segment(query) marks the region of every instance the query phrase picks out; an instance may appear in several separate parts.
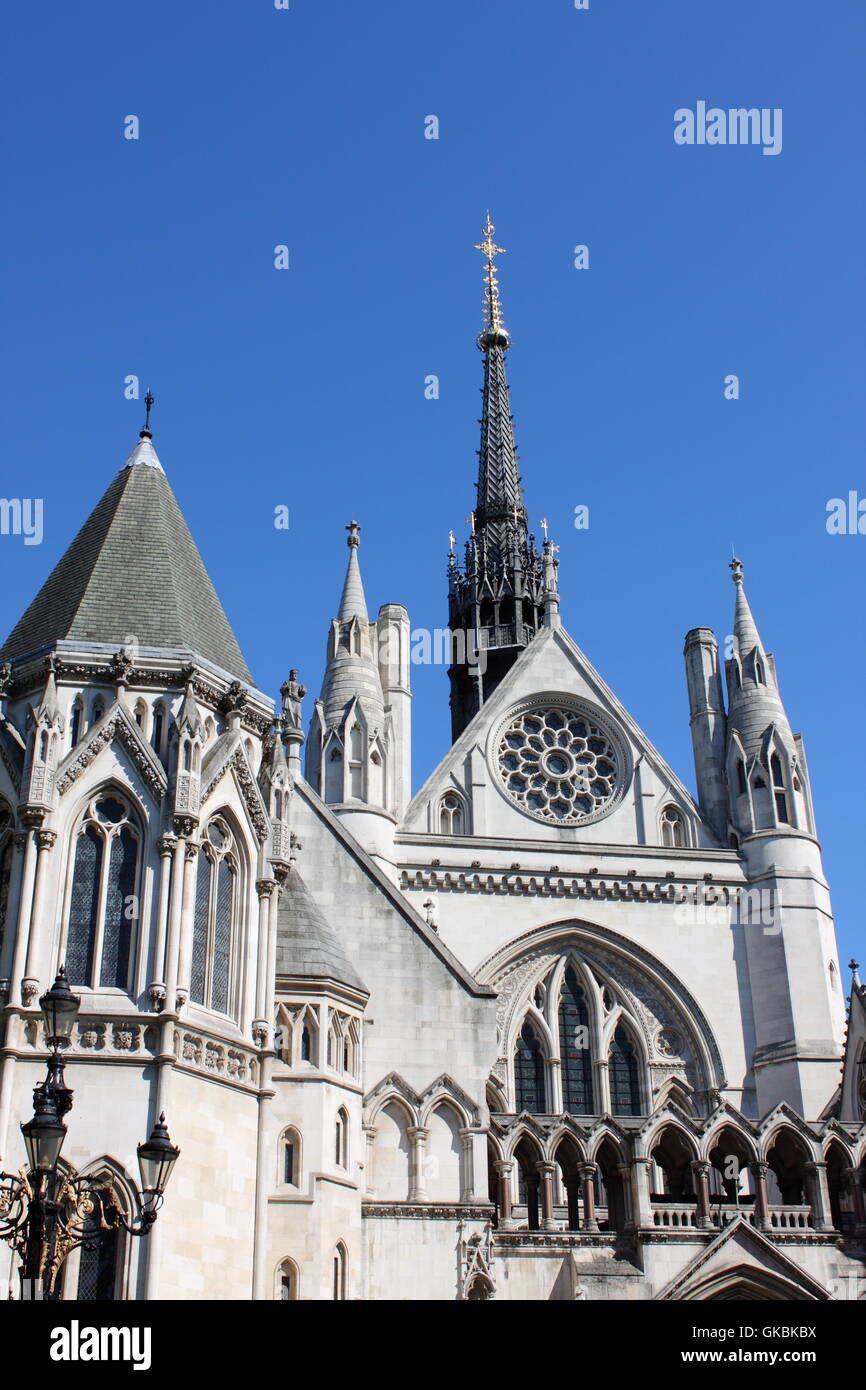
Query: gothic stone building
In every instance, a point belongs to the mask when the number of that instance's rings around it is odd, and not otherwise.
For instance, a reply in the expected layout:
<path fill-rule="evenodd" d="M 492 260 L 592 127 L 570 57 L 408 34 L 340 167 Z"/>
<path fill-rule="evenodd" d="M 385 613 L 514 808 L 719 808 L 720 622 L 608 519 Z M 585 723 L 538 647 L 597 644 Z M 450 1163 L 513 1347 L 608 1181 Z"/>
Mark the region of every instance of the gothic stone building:
<path fill-rule="evenodd" d="M 135 1146 L 163 1110 L 181 1154 L 162 1215 L 147 1241 L 110 1234 L 66 1263 L 62 1296 L 72 1299 L 853 1299 L 865 1297 L 866 995 L 855 972 L 848 1018 L 802 740 L 789 726 L 775 666 L 751 612 L 736 561 L 733 654 L 722 671 L 715 634 L 696 627 L 684 642 L 698 796 L 696 801 L 561 624 L 555 546 L 529 534 L 504 367 L 510 340 L 501 320 L 489 228 L 481 449 L 473 529 L 463 557 L 448 558 L 452 745 L 420 790 L 411 791 L 410 616 L 395 602 L 370 617 L 359 567 L 358 526 L 349 527 L 347 573 L 328 639 L 321 693 L 305 716 L 294 671 L 278 705 L 256 686 L 160 464 L 149 427 L 2 647 L 0 722 L 0 1161 L 8 1171 L 24 1161 L 19 1131 L 47 1058 L 36 1001 L 63 962 L 81 1001 L 67 1076 L 78 1093 L 63 1160 L 80 1171 L 111 1174 L 129 1211 L 136 1205 Z M 0 1276 L 17 1282 L 6 1246 Z"/>

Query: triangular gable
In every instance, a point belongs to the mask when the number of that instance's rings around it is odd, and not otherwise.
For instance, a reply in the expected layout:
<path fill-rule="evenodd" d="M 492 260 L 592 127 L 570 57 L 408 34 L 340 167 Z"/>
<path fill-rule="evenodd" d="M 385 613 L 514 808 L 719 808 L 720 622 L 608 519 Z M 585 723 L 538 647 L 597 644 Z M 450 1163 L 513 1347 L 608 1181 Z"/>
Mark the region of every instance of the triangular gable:
<path fill-rule="evenodd" d="M 611 720 L 630 740 L 635 763 L 643 760 L 667 788 L 672 799 L 700 824 L 711 846 L 719 843 L 689 791 L 566 631 L 561 629 L 543 629 L 522 653 L 482 709 L 476 714 L 412 800 L 406 812 L 403 829 L 426 832 L 425 811 L 429 802 L 447 790 L 455 776 L 458 785 L 463 786 L 462 769 L 474 750 L 485 756 L 492 727 L 498 724 L 511 706 L 532 695 L 543 697 L 555 691 L 586 702 L 611 716 Z"/>
<path fill-rule="evenodd" d="M 753 1278 L 755 1283 L 776 1287 L 778 1297 L 802 1300 L 828 1300 L 831 1296 L 827 1289 L 789 1258 L 765 1235 L 750 1225 L 744 1217 L 738 1217 L 685 1266 L 656 1296 L 657 1301 L 682 1301 L 709 1296 L 729 1280 Z"/>
<path fill-rule="evenodd" d="M 227 771 L 231 769 L 248 813 L 255 835 L 261 845 L 265 842 L 270 832 L 270 822 L 267 808 L 249 764 L 240 734 L 237 730 L 229 730 L 218 738 L 203 760 L 201 783 L 201 805 L 203 806 Z"/>
<path fill-rule="evenodd" d="M 165 769 L 145 739 L 137 723 L 119 701 L 115 701 L 105 714 L 87 731 L 58 767 L 56 781 L 57 794 L 62 797 L 105 747 L 114 741 L 118 741 L 126 751 L 157 805 L 161 804 L 167 789 L 168 781 Z"/>

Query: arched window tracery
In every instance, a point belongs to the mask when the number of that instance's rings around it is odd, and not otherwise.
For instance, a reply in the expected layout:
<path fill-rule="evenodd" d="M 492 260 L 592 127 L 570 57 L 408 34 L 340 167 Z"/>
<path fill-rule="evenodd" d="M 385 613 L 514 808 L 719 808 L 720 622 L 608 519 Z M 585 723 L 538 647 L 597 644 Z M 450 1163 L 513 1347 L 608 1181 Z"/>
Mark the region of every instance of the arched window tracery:
<path fill-rule="evenodd" d="M 527 1018 L 520 1033 L 514 1057 L 515 1085 L 517 1112 L 545 1113 L 547 1105 L 545 1077 L 545 1059 L 540 1042 L 531 1021 Z"/>
<path fill-rule="evenodd" d="M 686 846 L 686 831 L 684 818 L 680 810 L 675 805 L 668 805 L 662 810 L 661 817 L 662 840 L 663 846 L 680 848 Z"/>
<path fill-rule="evenodd" d="M 609 1074 L 611 1098 L 611 1114 L 616 1115 L 635 1115 L 641 1112 L 641 1104 L 638 1059 L 635 1046 L 626 1028 L 621 1023 L 615 1030 L 611 1045 L 609 1057 Z"/>
<path fill-rule="evenodd" d="M 594 1114 L 593 1081 L 593 1065 L 591 1045 L 590 1017 L 585 995 L 573 966 L 569 965 L 565 971 L 558 1008 L 559 1040 L 564 1111 L 576 1115 Z"/>
<path fill-rule="evenodd" d="M 133 933 L 139 917 L 139 869 L 141 854 L 141 831 L 128 801 L 111 788 L 92 797 L 77 828 L 66 928 L 65 963 L 71 985 L 129 989 Z"/>
<path fill-rule="evenodd" d="M 466 834 L 466 821 L 464 805 L 462 799 L 457 792 L 450 790 L 441 797 L 439 815 L 439 832 L 444 835 L 453 836 Z"/>
<path fill-rule="evenodd" d="M 200 848 L 194 908 L 190 997 L 193 1002 L 224 1014 L 230 1013 L 232 989 L 233 957 L 239 864 L 233 835 L 225 821 L 216 816 L 208 825 Z"/>

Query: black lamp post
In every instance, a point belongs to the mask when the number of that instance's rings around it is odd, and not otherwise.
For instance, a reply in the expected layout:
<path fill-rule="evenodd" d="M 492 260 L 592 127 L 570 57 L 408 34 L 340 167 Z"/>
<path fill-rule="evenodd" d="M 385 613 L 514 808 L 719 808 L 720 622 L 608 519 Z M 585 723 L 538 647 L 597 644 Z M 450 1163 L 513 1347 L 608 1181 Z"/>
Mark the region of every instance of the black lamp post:
<path fill-rule="evenodd" d="M 137 1217 L 128 1222 L 111 1178 L 70 1177 L 56 1168 L 67 1129 L 62 1118 L 72 1106 L 73 1093 L 65 1084 L 63 1050 L 69 1043 L 81 1000 L 71 992 L 62 965 L 53 986 L 40 999 L 46 1038 L 50 1051 L 46 1079 L 34 1088 L 34 1116 L 21 1127 L 30 1166 L 18 1176 L 0 1173 L 0 1237 L 12 1244 L 21 1257 L 22 1296 L 57 1299 L 56 1278 L 70 1250 L 96 1240 L 99 1231 L 122 1228 L 134 1237 L 146 1236 L 155 1221 L 179 1150 L 171 1143 L 162 1114 L 146 1142 L 137 1146 L 142 1190 Z"/>

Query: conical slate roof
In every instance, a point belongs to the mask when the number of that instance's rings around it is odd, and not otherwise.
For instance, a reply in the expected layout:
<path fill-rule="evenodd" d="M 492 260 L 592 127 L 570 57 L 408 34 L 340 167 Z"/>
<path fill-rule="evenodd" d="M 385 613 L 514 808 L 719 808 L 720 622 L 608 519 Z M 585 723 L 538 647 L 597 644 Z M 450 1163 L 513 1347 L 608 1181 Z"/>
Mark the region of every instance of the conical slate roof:
<path fill-rule="evenodd" d="M 351 621 L 352 617 L 359 617 L 363 623 L 369 622 L 368 614 L 358 558 L 357 545 L 350 545 L 350 552 L 338 616 L 338 621 L 342 623 Z"/>
<path fill-rule="evenodd" d="M 332 980 L 369 993 L 345 953 L 335 932 L 310 894 L 296 867 L 292 865 L 283 884 L 278 911 L 276 957 L 276 975 L 319 980 Z"/>
<path fill-rule="evenodd" d="M 66 640 L 122 645 L 133 639 L 142 647 L 189 650 L 245 682 L 252 680 L 242 653 L 148 435 L 144 435 L 0 650 L 0 660 L 11 660 L 52 642 Z"/>

